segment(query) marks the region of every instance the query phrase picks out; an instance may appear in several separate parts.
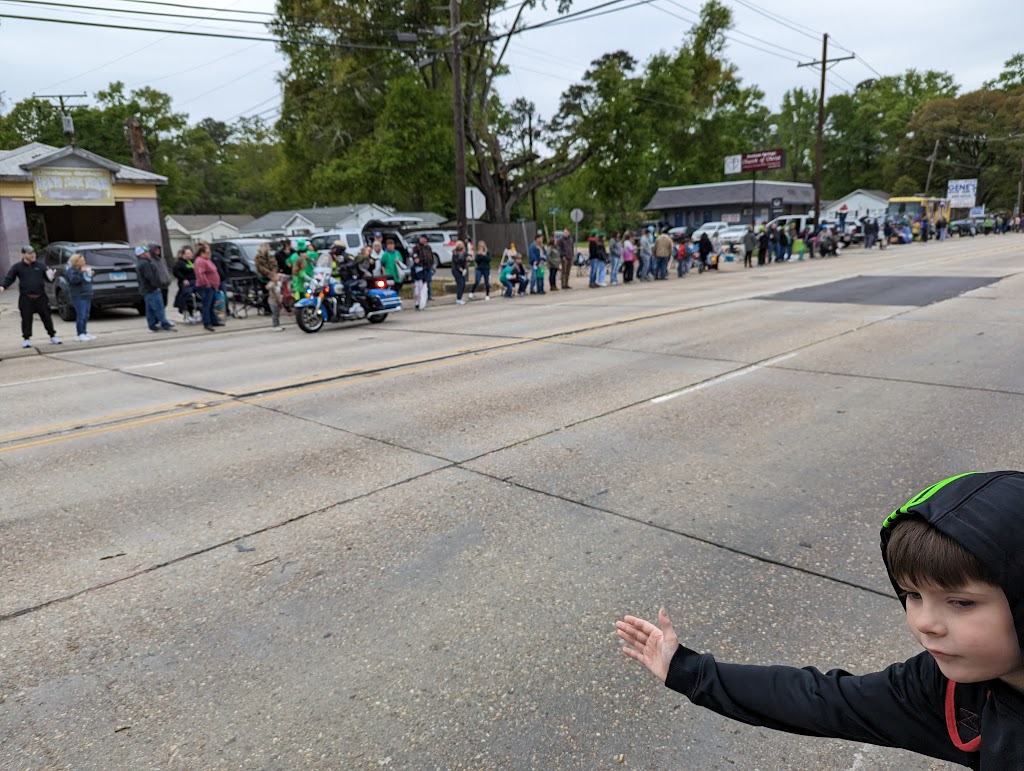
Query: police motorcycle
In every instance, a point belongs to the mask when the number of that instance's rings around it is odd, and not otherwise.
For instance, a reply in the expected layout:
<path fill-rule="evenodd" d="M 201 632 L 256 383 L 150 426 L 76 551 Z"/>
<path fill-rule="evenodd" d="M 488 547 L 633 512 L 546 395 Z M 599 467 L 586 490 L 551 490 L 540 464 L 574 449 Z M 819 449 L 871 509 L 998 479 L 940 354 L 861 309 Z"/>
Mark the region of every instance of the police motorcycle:
<path fill-rule="evenodd" d="M 329 267 L 315 268 L 313 277 L 307 284 L 303 296 L 296 301 L 293 306 L 297 324 L 304 332 L 311 333 L 319 331 L 327 321 L 333 323 L 365 319 L 371 323 L 382 323 L 390 313 L 401 311 L 402 307 L 398 293 L 392 288 L 393 282 L 386 276 L 365 276 L 354 261 L 344 253 L 343 249 L 336 247 L 330 253 L 337 261 L 338 279 L 333 278 Z"/>

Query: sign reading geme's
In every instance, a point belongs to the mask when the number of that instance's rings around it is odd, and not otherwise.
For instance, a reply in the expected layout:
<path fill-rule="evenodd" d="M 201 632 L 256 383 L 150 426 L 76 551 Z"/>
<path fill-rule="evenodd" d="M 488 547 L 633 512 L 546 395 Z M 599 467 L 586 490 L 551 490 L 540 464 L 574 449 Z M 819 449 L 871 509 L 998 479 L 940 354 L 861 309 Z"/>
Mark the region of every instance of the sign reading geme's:
<path fill-rule="evenodd" d="M 101 169 L 44 167 L 33 170 L 33 178 L 35 201 L 38 206 L 56 206 L 61 205 L 84 206 L 111 206 L 115 205 L 110 171 Z"/>

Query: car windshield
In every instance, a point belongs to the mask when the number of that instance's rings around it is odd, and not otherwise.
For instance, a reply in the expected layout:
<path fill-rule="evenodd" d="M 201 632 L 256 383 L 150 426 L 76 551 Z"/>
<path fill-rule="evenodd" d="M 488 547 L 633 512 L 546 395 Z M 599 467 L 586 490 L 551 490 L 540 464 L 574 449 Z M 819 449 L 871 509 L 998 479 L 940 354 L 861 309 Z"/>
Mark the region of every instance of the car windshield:
<path fill-rule="evenodd" d="M 239 247 L 242 253 L 247 257 L 250 262 L 254 262 L 260 244 L 240 244 Z"/>
<path fill-rule="evenodd" d="M 130 248 L 111 248 L 107 249 L 97 249 L 82 251 L 87 264 L 93 267 L 122 267 L 133 268 L 136 264 L 134 253 Z"/>
<path fill-rule="evenodd" d="M 339 238 L 338 234 L 329 234 L 331 235 L 316 236 L 311 238 L 310 241 L 314 249 L 319 251 L 328 249 L 333 243 L 333 242 Z M 255 252 L 251 255 L 254 256 Z"/>

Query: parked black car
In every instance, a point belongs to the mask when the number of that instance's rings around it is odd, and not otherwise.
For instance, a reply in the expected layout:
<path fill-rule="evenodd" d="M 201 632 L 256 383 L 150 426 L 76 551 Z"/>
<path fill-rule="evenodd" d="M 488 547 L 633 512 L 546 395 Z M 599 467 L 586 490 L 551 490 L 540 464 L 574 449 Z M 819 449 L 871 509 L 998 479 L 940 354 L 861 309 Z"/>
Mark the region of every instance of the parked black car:
<path fill-rule="evenodd" d="M 137 274 L 137 261 L 132 247 L 123 242 L 72 242 L 63 241 L 51 243 L 40 252 L 39 257 L 47 267 L 56 270 L 56 277 L 52 283 L 47 284 L 47 294 L 51 305 L 65 322 L 75 320 L 75 312 L 70 300 L 70 294 L 66 274 L 69 259 L 77 252 L 85 256 L 86 264 L 94 269 L 93 280 L 93 291 L 92 308 L 131 307 L 144 314 L 144 306 L 139 292 Z"/>
<path fill-rule="evenodd" d="M 255 257 L 260 244 L 269 242 L 269 239 L 251 238 L 240 238 L 227 240 L 219 240 L 211 242 L 210 247 L 213 255 L 222 255 L 228 266 L 228 279 L 256 278 L 257 274 L 255 266 Z"/>

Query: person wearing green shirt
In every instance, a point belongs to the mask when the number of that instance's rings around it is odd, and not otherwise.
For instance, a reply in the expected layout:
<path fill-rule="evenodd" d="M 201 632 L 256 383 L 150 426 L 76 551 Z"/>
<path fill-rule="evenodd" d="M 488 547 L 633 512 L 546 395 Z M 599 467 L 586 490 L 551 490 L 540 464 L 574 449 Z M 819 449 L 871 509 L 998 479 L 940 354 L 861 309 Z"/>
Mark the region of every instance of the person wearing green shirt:
<path fill-rule="evenodd" d="M 391 238 L 386 239 L 386 247 L 380 256 L 383 272 L 393 278 L 396 291 L 401 288 L 403 277 L 402 269 L 404 266 L 401 256 L 395 248 L 395 241 Z"/>
<path fill-rule="evenodd" d="M 295 300 L 301 299 L 304 295 L 306 282 L 314 276 L 315 259 L 311 261 L 307 254 L 307 245 L 304 239 L 299 239 L 297 243 L 297 251 L 287 258 L 286 263 L 291 268 L 291 277 L 292 293 Z"/>

